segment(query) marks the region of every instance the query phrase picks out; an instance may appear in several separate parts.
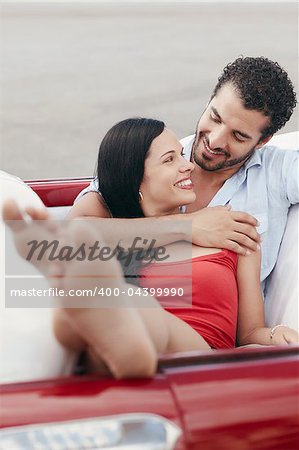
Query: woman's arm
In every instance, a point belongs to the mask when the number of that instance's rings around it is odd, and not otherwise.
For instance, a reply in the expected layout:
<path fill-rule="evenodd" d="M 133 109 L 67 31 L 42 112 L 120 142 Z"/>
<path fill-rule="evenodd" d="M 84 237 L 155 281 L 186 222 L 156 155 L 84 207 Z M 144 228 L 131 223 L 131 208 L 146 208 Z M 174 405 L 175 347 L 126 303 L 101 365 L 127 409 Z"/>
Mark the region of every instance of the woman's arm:
<path fill-rule="evenodd" d="M 280 326 L 272 329 L 265 326 L 264 309 L 263 297 L 260 285 L 260 269 L 261 257 L 260 252 L 253 252 L 250 256 L 244 257 L 239 257 L 237 273 L 239 296 L 238 329 L 237 336 L 239 345 L 253 344 L 272 345 L 281 345 L 293 343 L 298 343 L 299 335 L 296 331 L 284 326 Z"/>
<path fill-rule="evenodd" d="M 135 237 L 140 236 L 147 241 L 149 246 L 153 239 L 156 246 L 166 245 L 174 242 L 184 240 L 203 247 L 225 248 L 246 256 L 248 251 L 255 251 L 259 241 L 259 236 L 256 230 L 257 220 L 245 212 L 232 211 L 226 206 L 220 206 L 207 208 L 188 214 L 176 214 L 159 217 L 149 217 L 137 219 L 112 219 L 101 198 L 97 192 L 89 192 L 73 205 L 66 219 L 85 218 L 100 219 L 99 224 L 103 237 L 108 244 L 115 244 L 121 239 L 123 247 L 130 248 Z"/>
<path fill-rule="evenodd" d="M 79 201 L 74 204 L 66 217 L 67 220 L 76 219 L 80 219 L 93 220 L 92 224 L 94 228 L 98 227 L 99 232 L 107 244 L 113 248 L 121 242 L 121 246 L 126 249 L 132 249 L 137 238 L 138 248 L 147 249 L 154 240 L 153 246 L 160 246 L 183 240 L 191 241 L 191 220 L 189 224 L 182 215 L 171 215 L 160 217 L 155 217 L 135 219 L 112 218 L 101 197 L 97 192 L 89 192 L 82 197 Z"/>
<path fill-rule="evenodd" d="M 72 207 L 67 215 L 66 219 L 72 219 L 81 217 L 100 218 L 112 218 L 109 212 L 105 206 L 102 200 L 100 195 L 96 192 L 89 192 L 79 199 Z"/>

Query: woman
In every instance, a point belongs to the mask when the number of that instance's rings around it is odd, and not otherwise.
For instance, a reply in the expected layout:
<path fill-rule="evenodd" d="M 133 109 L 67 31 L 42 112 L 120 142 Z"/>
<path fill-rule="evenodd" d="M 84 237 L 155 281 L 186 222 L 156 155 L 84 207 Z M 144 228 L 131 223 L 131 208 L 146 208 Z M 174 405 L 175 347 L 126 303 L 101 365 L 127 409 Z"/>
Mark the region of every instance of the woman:
<path fill-rule="evenodd" d="M 182 261 L 182 244 L 175 243 L 167 247 L 170 255 L 166 262 L 161 263 L 156 261 L 145 267 L 139 267 L 141 286 L 150 289 L 159 287 L 156 274 L 167 273 L 169 268 L 176 268 L 178 274 L 187 272 L 192 263 L 192 286 L 193 290 L 192 307 L 176 307 L 172 304 L 164 309 L 153 296 L 146 296 L 147 308 L 139 308 L 135 297 L 125 297 L 121 306 L 115 309 L 104 308 L 66 308 L 58 310 L 55 317 L 55 332 L 58 339 L 64 346 L 79 351 L 85 350 L 90 370 L 107 368 L 115 377 L 148 376 L 154 374 L 158 354 L 194 350 L 207 350 L 211 348 L 233 348 L 237 339 L 239 345 L 254 344 L 284 344 L 298 341 L 298 333 L 283 326 L 267 329 L 264 323 L 263 302 L 259 283 L 260 260 L 259 252 L 238 259 L 236 254 L 226 250 L 192 246 L 192 259 Z M 69 216 L 73 218 L 81 214 L 102 217 L 142 217 L 168 215 L 178 212 L 181 205 L 192 203 L 195 199 L 191 179 L 193 164 L 185 160 L 180 143 L 162 122 L 150 119 L 128 119 L 117 124 L 106 134 L 100 146 L 98 160 L 98 174 L 100 195 L 89 192 L 84 200 L 84 212 L 82 208 L 83 200 L 74 206 Z M 110 288 L 117 287 L 121 292 L 128 288 L 116 259 L 107 262 L 87 261 L 79 266 L 76 262 L 68 263 L 64 268 L 56 267 L 56 286 L 68 289 L 94 287 L 99 281 L 95 276 L 101 273 L 101 283 L 108 274 Z M 95 242 L 99 237 L 93 226 L 71 221 L 68 225 L 68 232 L 64 242 Z M 31 213 L 32 217 L 37 218 L 37 213 Z"/>

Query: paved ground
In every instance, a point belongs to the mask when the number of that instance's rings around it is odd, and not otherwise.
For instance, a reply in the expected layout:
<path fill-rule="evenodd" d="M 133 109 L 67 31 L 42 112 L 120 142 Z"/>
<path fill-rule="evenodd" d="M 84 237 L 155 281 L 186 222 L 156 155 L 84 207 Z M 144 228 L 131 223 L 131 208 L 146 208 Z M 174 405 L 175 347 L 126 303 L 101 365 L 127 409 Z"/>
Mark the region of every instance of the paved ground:
<path fill-rule="evenodd" d="M 292 78 L 298 86 L 297 65 L 298 40 L 297 3 L 255 3 L 143 4 L 86 4 L 61 2 L 52 4 L 2 4 L 2 47 L 1 51 L 2 73 L 1 77 L 2 113 L 1 168 L 25 178 L 90 175 L 93 171 L 99 142 L 109 127 L 119 120 L 134 115 L 143 115 L 161 118 L 181 137 L 192 132 L 219 73 L 225 64 L 241 54 L 254 56 L 263 55 L 280 62 L 289 72 Z M 286 131 L 297 129 L 298 113 L 287 126 Z"/>

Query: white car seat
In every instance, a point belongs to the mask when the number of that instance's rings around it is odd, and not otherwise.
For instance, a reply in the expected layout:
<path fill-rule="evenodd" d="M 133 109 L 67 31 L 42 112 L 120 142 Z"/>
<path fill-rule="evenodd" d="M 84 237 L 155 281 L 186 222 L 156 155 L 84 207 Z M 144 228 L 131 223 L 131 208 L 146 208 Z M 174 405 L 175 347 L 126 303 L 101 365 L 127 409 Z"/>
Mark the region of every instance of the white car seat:
<path fill-rule="evenodd" d="M 0 345 L 0 379 L 1 383 L 43 379 L 70 374 L 74 365 L 75 355 L 65 350 L 55 339 L 52 328 L 52 310 L 47 308 L 5 308 L 5 253 L 1 250 L 0 263 L 0 287 L 1 291 L 0 310 L 0 324 L 1 328 Z M 44 206 L 34 191 L 19 179 L 0 170 L 0 210 L 6 199 L 13 198 L 21 208 L 31 205 L 37 207 Z M 0 221 L 0 248 L 5 250 L 5 235 L 6 231 L 1 216 Z"/>
<path fill-rule="evenodd" d="M 299 209 L 299 205 L 292 205 L 288 215 L 288 221 L 280 249 L 276 265 L 272 273 L 267 280 L 265 295 L 265 309 L 266 321 L 269 326 L 273 326 L 279 324 L 285 324 L 299 331 L 299 319 L 298 315 L 299 309 L 299 300 L 298 287 L 299 269 L 298 250 L 299 252 L 298 239 Z M 292 132 L 275 136 L 267 143 L 290 150 L 294 150 L 299 148 L 299 132 Z M 299 166 L 298 168 L 298 181 L 299 179 Z M 299 189 L 299 180 L 298 182 L 298 191 Z"/>

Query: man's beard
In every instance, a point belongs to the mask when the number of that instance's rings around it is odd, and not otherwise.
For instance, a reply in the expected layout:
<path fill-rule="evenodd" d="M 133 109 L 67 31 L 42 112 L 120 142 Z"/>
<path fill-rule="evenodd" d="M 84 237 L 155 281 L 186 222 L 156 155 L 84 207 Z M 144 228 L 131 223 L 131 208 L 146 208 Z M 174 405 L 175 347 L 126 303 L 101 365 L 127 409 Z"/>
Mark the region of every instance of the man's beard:
<path fill-rule="evenodd" d="M 251 149 L 244 155 L 238 158 L 227 160 L 225 159 L 220 162 L 214 165 L 209 165 L 214 163 L 207 159 L 205 160 L 203 155 L 200 157 L 197 156 L 197 151 L 199 147 L 199 143 L 196 145 L 197 139 L 195 138 L 192 151 L 193 157 L 193 161 L 201 168 L 206 171 L 214 172 L 222 169 L 226 169 L 238 165 L 243 164 L 252 156 L 255 151 L 255 146 Z M 227 152 L 221 149 L 215 149 L 215 151 L 223 151 L 224 156 L 227 155 Z M 199 141 L 202 142 L 202 137 Z"/>

